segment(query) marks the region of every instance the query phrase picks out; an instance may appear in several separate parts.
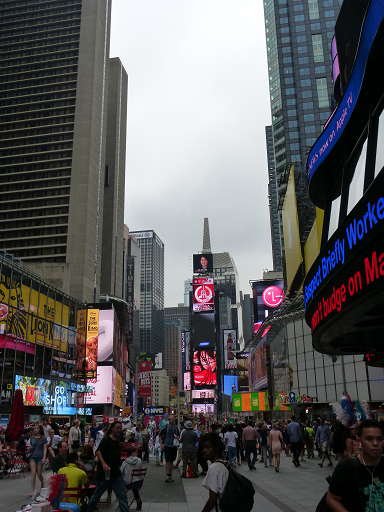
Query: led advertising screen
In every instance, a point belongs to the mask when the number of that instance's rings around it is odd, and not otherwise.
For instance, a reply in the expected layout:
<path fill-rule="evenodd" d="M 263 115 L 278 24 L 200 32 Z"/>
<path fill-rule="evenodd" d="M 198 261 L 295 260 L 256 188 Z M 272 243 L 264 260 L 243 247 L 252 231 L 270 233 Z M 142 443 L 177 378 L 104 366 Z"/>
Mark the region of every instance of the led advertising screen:
<path fill-rule="evenodd" d="M 205 389 L 201 390 L 192 390 L 192 399 L 198 399 L 196 400 L 205 399 L 214 399 L 215 395 L 215 390 L 211 389 Z"/>
<path fill-rule="evenodd" d="M 252 391 L 258 391 L 267 388 L 267 369 L 266 365 L 267 357 L 267 344 L 266 340 L 259 343 L 254 351 L 249 355 L 248 360 L 248 369 L 249 383 Z"/>
<path fill-rule="evenodd" d="M 189 371 L 184 373 L 184 390 L 186 391 L 190 391 L 191 389 L 191 375 Z"/>
<path fill-rule="evenodd" d="M 157 354 L 150 352 L 140 352 L 139 360 L 142 361 L 150 361 L 152 364 L 152 369 L 156 370 L 161 369 L 163 368 L 162 357 L 162 353 L 157 353 Z"/>
<path fill-rule="evenodd" d="M 87 403 L 92 404 L 101 404 L 106 403 L 110 404 L 114 403 L 115 397 L 115 388 L 114 383 L 116 383 L 116 370 L 111 366 L 98 366 L 96 378 L 87 380 L 88 392 L 86 398 Z"/>
<path fill-rule="evenodd" d="M 193 312 L 208 311 L 214 311 L 214 285 L 213 278 L 193 278 Z"/>
<path fill-rule="evenodd" d="M 215 332 L 214 317 L 214 313 L 207 313 L 203 312 L 193 316 L 193 329 L 194 327 L 193 341 L 194 349 L 215 348 Z"/>
<path fill-rule="evenodd" d="M 255 331 L 256 333 L 261 324 L 272 311 L 281 304 L 284 299 L 284 294 L 283 290 L 284 286 L 283 280 L 265 280 L 261 281 L 256 281 L 252 283 L 253 293 L 254 323 L 255 321 Z"/>
<path fill-rule="evenodd" d="M 190 372 L 191 368 L 190 369 L 191 348 L 191 344 L 190 339 L 191 341 L 190 331 L 186 331 L 185 334 L 185 370 L 186 372 Z"/>
<path fill-rule="evenodd" d="M 213 273 L 213 255 L 211 254 L 194 254 L 193 257 L 193 261 L 194 273 Z"/>
<path fill-rule="evenodd" d="M 223 343 L 224 365 L 225 369 L 237 369 L 237 362 L 236 357 L 233 352 L 236 351 L 236 330 L 223 330 Z"/>
<path fill-rule="evenodd" d="M 216 351 L 212 350 L 202 350 L 194 352 L 193 361 L 193 365 L 194 381 L 195 387 L 217 386 L 216 369 L 217 362 L 216 359 Z"/>
<path fill-rule="evenodd" d="M 151 397 L 151 377 L 152 363 L 149 361 L 139 361 L 139 396 L 144 398 Z"/>
<path fill-rule="evenodd" d="M 249 391 L 248 367 L 248 358 L 238 358 L 237 361 L 237 367 L 238 387 L 238 391 L 240 392 Z"/>
<path fill-rule="evenodd" d="M 197 404 L 192 404 L 192 412 L 194 415 L 205 414 L 213 414 L 214 412 L 214 404 L 196 403 Z"/>

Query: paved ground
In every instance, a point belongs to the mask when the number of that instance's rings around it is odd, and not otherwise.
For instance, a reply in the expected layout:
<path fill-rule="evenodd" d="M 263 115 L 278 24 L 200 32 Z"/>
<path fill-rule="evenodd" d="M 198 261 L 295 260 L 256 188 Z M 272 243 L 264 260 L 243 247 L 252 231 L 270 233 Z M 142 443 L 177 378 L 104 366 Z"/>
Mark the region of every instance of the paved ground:
<path fill-rule="evenodd" d="M 283 455 L 280 472 L 276 473 L 273 467 L 264 468 L 264 464 L 256 463 L 257 470 L 250 472 L 246 464 L 241 465 L 237 470 L 249 478 L 253 483 L 256 491 L 253 512 L 315 512 L 316 506 L 327 488 L 325 477 L 331 473 L 332 468 L 325 467 L 322 469 L 318 467 L 318 458 L 301 463 L 301 467 L 295 469 L 290 458 Z M 191 479 L 181 479 L 178 474 L 174 474 L 175 483 L 165 483 L 165 467 L 156 467 L 151 458 L 142 492 L 143 506 L 143 512 L 201 512 L 209 493 L 202 486 L 203 478 Z M 30 486 L 29 473 L 26 473 L 26 478 L 4 478 L 0 483 L 0 506 L 1 512 L 14 512 L 20 509 L 22 505 L 28 503 L 29 499 Z M 107 511 L 108 507 L 103 506 L 100 511 Z M 46 471 L 45 476 L 50 476 L 51 472 Z M 116 505 L 110 508 L 111 512 L 115 510 Z M 137 507 L 133 504 L 132 511 Z"/>

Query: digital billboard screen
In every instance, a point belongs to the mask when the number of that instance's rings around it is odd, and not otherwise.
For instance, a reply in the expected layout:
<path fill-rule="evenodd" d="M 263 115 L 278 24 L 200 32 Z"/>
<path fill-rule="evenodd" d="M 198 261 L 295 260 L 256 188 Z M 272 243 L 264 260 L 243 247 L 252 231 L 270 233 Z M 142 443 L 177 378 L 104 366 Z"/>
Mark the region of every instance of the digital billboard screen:
<path fill-rule="evenodd" d="M 237 362 L 236 357 L 234 353 L 232 353 L 236 351 L 236 330 L 223 330 L 223 345 L 224 363 L 225 369 L 237 369 Z"/>
<path fill-rule="evenodd" d="M 208 311 L 214 311 L 214 285 L 213 278 L 193 278 L 193 312 Z"/>
<path fill-rule="evenodd" d="M 265 280 L 261 281 L 256 281 L 252 283 L 253 293 L 254 323 L 255 321 L 255 331 L 256 333 L 261 324 L 270 313 L 283 302 L 284 298 L 284 291 L 283 293 L 284 284 L 283 280 Z"/>
<path fill-rule="evenodd" d="M 196 403 L 197 404 L 192 404 L 192 412 L 194 415 L 205 414 L 213 414 L 214 412 L 214 404 Z"/>
<path fill-rule="evenodd" d="M 213 389 L 203 389 L 201 390 L 193 390 L 192 393 L 192 399 L 199 399 L 197 400 L 204 399 L 214 399 L 215 395 L 215 390 Z"/>
<path fill-rule="evenodd" d="M 193 261 L 194 273 L 213 273 L 213 254 L 194 254 L 193 257 Z"/>
<path fill-rule="evenodd" d="M 193 365 L 194 381 L 195 387 L 217 386 L 216 369 L 217 364 L 216 357 L 216 351 L 212 350 L 200 350 L 194 352 L 193 361 Z"/>
<path fill-rule="evenodd" d="M 206 348 L 215 348 L 215 332 L 214 317 L 214 313 L 205 313 L 202 312 L 197 315 L 194 315 L 193 322 L 194 333 L 193 338 L 193 344 L 195 349 Z"/>

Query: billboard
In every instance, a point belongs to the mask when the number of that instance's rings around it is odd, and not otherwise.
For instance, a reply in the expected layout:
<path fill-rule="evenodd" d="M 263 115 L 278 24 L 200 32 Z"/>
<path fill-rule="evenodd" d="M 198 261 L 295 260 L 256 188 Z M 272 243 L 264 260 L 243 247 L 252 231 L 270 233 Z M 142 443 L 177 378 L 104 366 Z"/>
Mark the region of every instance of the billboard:
<path fill-rule="evenodd" d="M 267 386 L 267 369 L 266 365 L 267 357 L 267 340 L 260 342 L 256 347 L 256 348 L 248 357 L 248 368 L 249 384 L 252 391 L 257 391 L 261 389 L 265 389 Z"/>
<path fill-rule="evenodd" d="M 67 415 L 84 414 L 91 414 L 91 409 L 87 408 L 85 412 L 83 408 L 77 409 L 76 404 L 77 395 L 85 392 L 85 386 L 69 382 L 59 381 L 52 381 L 47 379 L 27 377 L 15 375 L 15 389 L 21 389 L 23 394 L 23 401 L 25 406 L 43 406 L 43 414 L 58 415 Z"/>
<path fill-rule="evenodd" d="M 224 365 L 224 369 L 237 369 L 237 362 L 236 357 L 233 353 L 236 349 L 236 330 L 223 330 L 223 343 Z"/>
<path fill-rule="evenodd" d="M 139 361 L 139 397 L 147 398 L 151 397 L 151 377 L 152 363 L 149 361 Z"/>
<path fill-rule="evenodd" d="M 193 361 L 193 365 L 194 383 L 196 387 L 215 386 L 217 385 L 216 370 L 217 363 L 216 358 L 216 351 L 212 350 L 202 350 L 194 352 Z"/>
<path fill-rule="evenodd" d="M 98 352 L 97 359 L 98 365 L 107 366 L 113 366 L 121 376 L 125 375 L 127 351 L 123 336 L 119 327 L 118 319 L 114 309 L 99 309 L 99 319 Z"/>
<path fill-rule="evenodd" d="M 214 287 L 213 278 L 193 278 L 193 312 L 208 311 L 214 311 Z"/>
<path fill-rule="evenodd" d="M 261 324 L 272 311 L 281 304 L 284 299 L 284 291 L 283 293 L 284 283 L 282 279 L 280 280 L 265 280 L 252 282 L 254 317 L 255 327 L 254 332 L 257 332 Z M 263 333 L 264 336 L 267 333 Z"/>
<path fill-rule="evenodd" d="M 193 273 L 213 273 L 213 254 L 194 254 L 193 257 Z"/>
<path fill-rule="evenodd" d="M 206 313 L 201 312 L 193 317 L 193 330 L 194 328 L 193 341 L 194 349 L 198 349 L 204 347 L 211 348 L 215 348 L 215 334 L 214 313 Z"/>
<path fill-rule="evenodd" d="M 191 375 L 190 371 L 184 373 L 184 390 L 187 391 L 191 390 Z"/>
<path fill-rule="evenodd" d="M 152 364 L 152 369 L 155 370 L 162 369 L 163 367 L 163 357 L 162 353 L 157 353 L 157 354 L 150 352 L 140 352 L 139 360 L 142 361 L 150 361 Z"/>
<path fill-rule="evenodd" d="M 115 399 L 116 371 L 112 366 L 98 366 L 97 371 L 96 378 L 87 380 L 88 391 L 86 397 L 87 404 L 113 404 Z"/>
<path fill-rule="evenodd" d="M 191 350 L 190 335 L 190 331 L 186 331 L 185 334 L 185 370 L 186 372 L 190 372 L 191 368 L 190 367 Z"/>
<path fill-rule="evenodd" d="M 192 412 L 194 415 L 205 414 L 213 414 L 214 412 L 214 404 L 197 403 L 195 404 L 196 403 L 192 404 Z"/>
<path fill-rule="evenodd" d="M 248 358 L 237 358 L 237 371 L 238 387 L 238 391 L 240 392 L 249 391 L 248 367 Z"/>
<path fill-rule="evenodd" d="M 215 395 L 215 390 L 211 389 L 205 389 L 201 390 L 192 390 L 192 399 L 199 399 L 197 400 L 204 399 L 214 399 Z"/>
<path fill-rule="evenodd" d="M 77 312 L 77 323 L 76 346 L 76 358 L 74 378 L 82 379 L 87 378 L 92 379 L 96 377 L 97 366 L 98 346 L 99 314 L 99 309 L 84 309 Z"/>
<path fill-rule="evenodd" d="M 237 393 L 232 395 L 233 401 L 233 411 L 240 412 L 263 411 L 269 411 L 268 396 L 268 391 L 253 393 Z"/>
<path fill-rule="evenodd" d="M 237 375 L 224 375 L 224 387 L 223 392 L 231 397 L 231 402 L 233 393 L 237 393 L 239 391 L 238 388 L 238 382 Z"/>

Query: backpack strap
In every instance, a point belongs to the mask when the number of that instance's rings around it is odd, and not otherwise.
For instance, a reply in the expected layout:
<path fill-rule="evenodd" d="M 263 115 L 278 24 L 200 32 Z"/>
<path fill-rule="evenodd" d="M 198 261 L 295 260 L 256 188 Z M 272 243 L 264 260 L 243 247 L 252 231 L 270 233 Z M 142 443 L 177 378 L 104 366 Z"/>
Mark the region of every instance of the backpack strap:
<path fill-rule="evenodd" d="M 218 462 L 224 465 L 228 471 L 229 473 L 231 469 L 227 462 L 222 460 L 223 459 L 218 459 L 214 462 Z M 215 504 L 216 508 L 216 512 L 218 512 L 218 500 L 220 505 L 220 498 L 218 497 Z"/>

